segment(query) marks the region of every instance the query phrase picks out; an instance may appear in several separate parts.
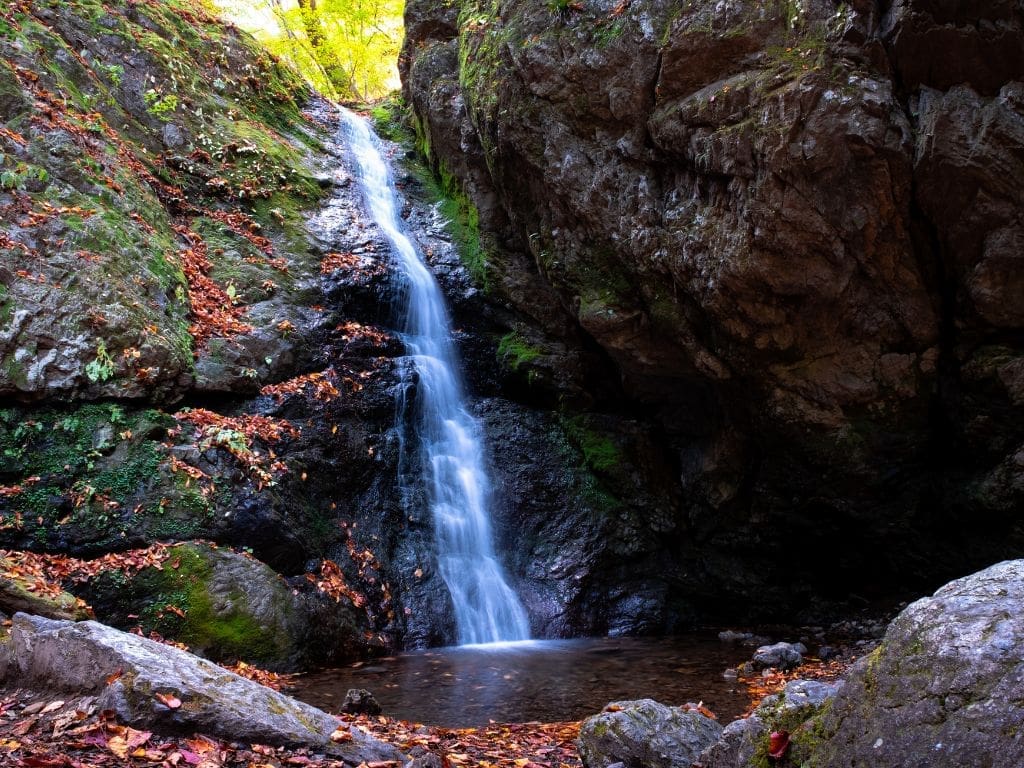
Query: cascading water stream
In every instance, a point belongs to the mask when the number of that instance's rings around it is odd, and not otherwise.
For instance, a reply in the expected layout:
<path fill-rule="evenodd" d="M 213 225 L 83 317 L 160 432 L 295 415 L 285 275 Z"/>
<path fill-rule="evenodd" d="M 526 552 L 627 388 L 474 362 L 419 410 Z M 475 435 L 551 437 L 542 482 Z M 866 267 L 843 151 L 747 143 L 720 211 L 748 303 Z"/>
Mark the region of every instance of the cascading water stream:
<path fill-rule="evenodd" d="M 407 278 L 403 340 L 409 356 L 403 374 L 408 383 L 417 377 L 413 419 L 403 418 L 405 408 L 399 408 L 400 430 L 411 430 L 418 443 L 435 531 L 439 570 L 451 594 L 460 645 L 529 639 L 527 616 L 515 592 L 509 587 L 494 552 L 488 506 L 490 486 L 482 459 L 481 432 L 474 418 L 467 412 L 443 293 L 406 232 L 398 213 L 395 190 L 377 139 L 363 119 L 342 108 L 350 146 L 357 163 L 362 190 L 371 215 L 393 247 Z"/>

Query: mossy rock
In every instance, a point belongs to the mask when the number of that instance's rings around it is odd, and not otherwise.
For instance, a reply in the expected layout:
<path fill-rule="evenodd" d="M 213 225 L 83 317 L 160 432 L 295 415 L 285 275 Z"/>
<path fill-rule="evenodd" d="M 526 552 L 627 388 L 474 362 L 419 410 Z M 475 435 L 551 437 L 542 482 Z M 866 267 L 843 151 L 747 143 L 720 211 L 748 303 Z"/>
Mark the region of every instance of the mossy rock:
<path fill-rule="evenodd" d="M 12 70 L 5 62 L 0 61 L 0 113 L 10 119 L 27 111 L 31 107 L 31 103 L 26 96 Z"/>
<path fill-rule="evenodd" d="M 204 544 L 191 543 L 175 546 L 161 568 L 146 568 L 130 579 L 119 573 L 101 576 L 90 585 L 87 594 L 95 595 L 99 618 L 126 629 L 137 622 L 145 632 L 155 631 L 189 646 L 191 650 L 215 660 L 230 662 L 240 660 L 272 668 L 288 667 L 300 653 L 299 642 L 305 631 L 299 604 L 284 581 L 267 566 L 246 555 Z"/>
<path fill-rule="evenodd" d="M 0 483 L 20 490 L 0 497 L 0 547 L 43 549 L 90 557 L 109 550 L 142 545 L 170 537 L 184 539 L 210 534 L 212 502 L 184 484 L 183 477 L 171 469 L 163 442 L 176 422 L 166 412 L 105 403 L 74 407 L 0 410 Z"/>
<path fill-rule="evenodd" d="M 30 589 L 31 585 L 29 580 L 11 572 L 12 564 L 8 560 L 0 558 L 0 611 L 10 614 L 22 612 L 40 616 L 47 618 L 78 621 L 92 618 L 92 612 L 82 600 L 66 592 L 53 596 L 38 593 Z"/>

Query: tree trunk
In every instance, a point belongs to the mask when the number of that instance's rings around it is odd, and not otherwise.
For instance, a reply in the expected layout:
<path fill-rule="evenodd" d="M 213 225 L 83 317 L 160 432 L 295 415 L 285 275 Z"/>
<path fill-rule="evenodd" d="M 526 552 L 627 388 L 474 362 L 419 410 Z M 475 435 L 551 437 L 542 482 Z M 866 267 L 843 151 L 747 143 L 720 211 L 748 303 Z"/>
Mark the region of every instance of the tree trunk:
<path fill-rule="evenodd" d="M 325 41 L 324 35 L 317 10 L 317 0 L 298 0 L 300 12 L 307 37 L 313 49 L 319 53 L 323 48 Z"/>

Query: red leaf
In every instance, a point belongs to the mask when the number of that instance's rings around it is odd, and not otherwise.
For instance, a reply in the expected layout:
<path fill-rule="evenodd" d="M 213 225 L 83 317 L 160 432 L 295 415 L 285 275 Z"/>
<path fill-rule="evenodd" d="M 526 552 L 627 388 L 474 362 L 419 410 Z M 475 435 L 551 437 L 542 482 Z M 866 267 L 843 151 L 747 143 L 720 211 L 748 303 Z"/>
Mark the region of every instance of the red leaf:
<path fill-rule="evenodd" d="M 774 759 L 779 759 L 783 757 L 789 748 L 790 742 L 790 737 L 787 731 L 786 730 L 775 731 L 770 734 L 769 751 L 769 756 Z"/>

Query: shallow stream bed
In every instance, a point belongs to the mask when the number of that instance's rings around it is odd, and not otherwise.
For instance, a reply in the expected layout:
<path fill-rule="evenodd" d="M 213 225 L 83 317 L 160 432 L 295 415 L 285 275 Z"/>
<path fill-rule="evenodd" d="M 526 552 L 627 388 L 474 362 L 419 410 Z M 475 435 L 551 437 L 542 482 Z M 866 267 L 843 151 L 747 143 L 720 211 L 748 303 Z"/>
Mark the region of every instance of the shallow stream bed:
<path fill-rule="evenodd" d="M 518 643 L 435 649 L 413 652 L 300 677 L 290 694 L 328 711 L 338 711 L 349 688 L 366 688 L 375 695 L 387 716 L 432 725 L 459 727 L 485 725 L 488 721 L 513 722 L 577 720 L 600 711 L 609 701 L 648 697 L 671 705 L 702 701 L 725 725 L 742 712 L 749 702 L 742 685 L 723 676 L 723 671 L 749 659 L 752 649 L 722 644 L 712 632 L 672 638 L 611 638 L 529 641 Z"/>

